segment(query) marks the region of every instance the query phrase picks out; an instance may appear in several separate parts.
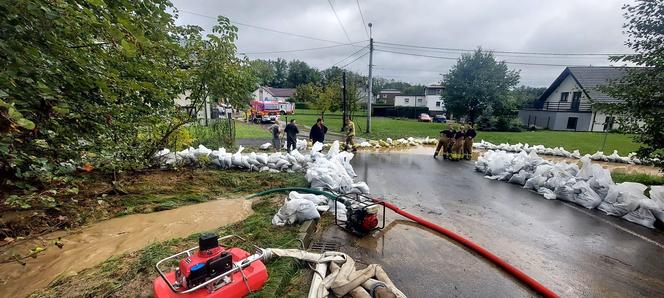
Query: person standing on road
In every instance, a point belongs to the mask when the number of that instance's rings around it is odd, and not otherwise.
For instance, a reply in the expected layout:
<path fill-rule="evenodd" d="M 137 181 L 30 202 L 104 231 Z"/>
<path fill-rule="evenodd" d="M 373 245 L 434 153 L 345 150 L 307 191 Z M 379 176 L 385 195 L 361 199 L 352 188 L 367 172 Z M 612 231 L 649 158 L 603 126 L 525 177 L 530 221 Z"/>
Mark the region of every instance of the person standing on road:
<path fill-rule="evenodd" d="M 469 160 L 473 159 L 472 158 L 472 151 L 474 140 L 477 134 L 472 123 L 466 125 L 466 129 L 464 143 L 464 148 L 463 152 L 464 156 L 464 159 Z"/>
<path fill-rule="evenodd" d="M 454 136 L 454 132 L 452 128 L 451 124 L 448 124 L 447 129 L 442 131 L 440 131 L 440 134 L 437 146 L 434 154 L 434 158 L 437 158 L 438 155 L 441 150 L 443 151 L 443 155 L 444 159 L 449 159 L 449 153 L 450 145 L 452 141 Z"/>
<path fill-rule="evenodd" d="M 279 125 L 280 124 L 276 123 L 269 127 L 269 131 L 271 132 L 273 137 L 272 140 L 272 144 L 275 150 L 275 152 L 279 152 L 281 148 L 280 135 L 281 130 Z"/>
<path fill-rule="evenodd" d="M 297 138 L 297 134 L 300 132 L 295 124 L 295 119 L 291 119 L 289 124 L 285 126 L 284 132 L 286 133 L 287 141 L 287 152 L 289 152 L 292 150 L 296 149 Z"/>
<path fill-rule="evenodd" d="M 326 134 L 328 129 L 324 124 L 321 118 L 318 118 L 316 122 L 312 127 L 310 131 L 309 138 L 312 142 L 312 143 L 316 143 L 317 142 L 322 143 L 324 142 L 325 134 Z"/>
<path fill-rule="evenodd" d="M 465 132 L 463 127 L 461 127 L 460 130 L 456 131 L 454 135 L 454 144 L 452 148 L 451 160 L 456 160 L 456 161 L 460 160 L 463 156 L 463 149 Z"/>
<path fill-rule="evenodd" d="M 348 120 L 345 129 L 346 134 L 345 145 L 345 150 L 351 149 L 353 153 L 357 151 L 355 147 L 354 139 L 355 133 L 355 126 L 353 122 L 351 117 L 348 117 Z"/>

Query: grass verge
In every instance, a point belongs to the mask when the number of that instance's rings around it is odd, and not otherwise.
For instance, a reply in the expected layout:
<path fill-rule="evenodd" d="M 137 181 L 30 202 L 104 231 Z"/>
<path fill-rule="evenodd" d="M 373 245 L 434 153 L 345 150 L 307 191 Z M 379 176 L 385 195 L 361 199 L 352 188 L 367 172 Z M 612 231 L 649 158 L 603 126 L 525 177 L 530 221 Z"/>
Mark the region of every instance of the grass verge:
<path fill-rule="evenodd" d="M 34 293 L 29 297 L 150 297 L 152 293 L 152 282 L 158 275 L 154 267 L 157 261 L 163 258 L 196 245 L 199 234 L 193 234 L 186 238 L 180 238 L 152 244 L 138 251 L 111 258 L 99 265 L 81 272 L 76 275 L 57 279 L 46 288 Z M 235 224 L 219 228 L 215 232 L 221 235 L 236 234 L 248 239 L 247 243 L 228 243 L 229 245 L 240 247 L 248 251 L 252 251 L 252 244 L 267 248 L 297 248 L 299 244 L 297 240 L 298 227 L 276 227 L 271 225 L 271 218 L 279 207 L 275 199 L 262 199 L 254 204 L 253 208 L 255 213 L 244 220 Z M 267 263 L 269 279 L 262 290 L 251 295 L 251 297 L 279 297 L 286 296 L 301 297 L 306 295 L 304 284 L 304 271 L 299 266 L 297 262 L 290 258 L 281 258 Z"/>
<path fill-rule="evenodd" d="M 308 186 L 302 174 L 286 173 L 265 173 L 200 169 L 185 169 L 164 171 L 156 170 L 124 175 L 119 179 L 125 194 L 111 193 L 111 179 L 93 174 L 79 177 L 77 183 L 80 193 L 72 198 L 60 200 L 56 208 L 36 208 L 23 213 L 9 208 L 0 212 L 0 230 L 4 232 L 4 237 L 23 237 L 57 229 L 74 227 L 114 217 L 137 213 L 146 213 L 176 208 L 181 206 L 203 202 L 223 195 L 252 193 L 278 187 L 295 186 Z"/>
<path fill-rule="evenodd" d="M 236 138 L 260 138 L 271 139 L 271 134 L 267 130 L 263 128 L 263 126 L 235 121 L 236 134 Z"/>
<path fill-rule="evenodd" d="M 494 143 L 508 143 L 512 144 L 525 143 L 536 145 L 540 144 L 550 148 L 563 146 L 568 151 L 578 150 L 583 154 L 592 154 L 603 148 L 605 133 L 588 132 L 546 131 L 524 132 L 491 132 L 479 131 L 477 141 L 482 139 Z M 413 119 L 397 119 L 378 117 L 373 118 L 371 135 L 364 133 L 366 126 L 366 117 L 357 116 L 353 119 L 359 136 L 372 139 L 384 139 L 389 137 L 394 139 L 404 137 L 437 137 L 439 133 L 447 124 L 427 123 L 419 122 Z M 640 146 L 633 139 L 631 135 L 612 133 L 606 135 L 605 153 L 609 154 L 616 150 L 622 155 L 626 155 L 637 150 Z M 319 116 L 316 110 L 297 110 L 295 115 L 289 117 L 295 118 L 300 126 L 312 126 Z M 342 123 L 342 116 L 338 113 L 328 113 L 325 117 L 325 122 L 329 129 L 334 132 L 340 131 Z"/>
<path fill-rule="evenodd" d="M 613 171 L 611 174 L 612 178 L 615 183 L 630 182 L 635 182 L 640 183 L 646 185 L 664 185 L 664 176 L 659 176 L 642 173 L 626 173 L 618 171 Z"/>

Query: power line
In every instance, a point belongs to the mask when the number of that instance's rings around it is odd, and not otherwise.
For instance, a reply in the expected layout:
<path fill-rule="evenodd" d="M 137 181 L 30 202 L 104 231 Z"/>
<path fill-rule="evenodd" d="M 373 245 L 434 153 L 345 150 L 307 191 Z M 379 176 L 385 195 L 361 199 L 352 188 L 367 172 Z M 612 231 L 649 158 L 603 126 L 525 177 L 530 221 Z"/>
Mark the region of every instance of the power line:
<path fill-rule="evenodd" d="M 346 37 L 350 44 L 351 41 L 347 32 L 342 22 L 337 14 L 335 9 L 331 1 L 332 0 L 328 0 L 328 2 L 338 22 Z"/>
<path fill-rule="evenodd" d="M 400 52 L 396 51 L 376 49 L 376 51 L 386 52 L 391 53 L 397 54 L 414 56 L 431 58 L 451 60 L 457 60 L 460 58 L 453 57 L 437 56 L 420 54 Z M 505 61 L 501 61 L 506 64 L 519 65 L 542 66 L 558 67 L 579 66 L 585 66 L 583 65 L 577 65 L 559 64 L 539 63 L 517 62 Z"/>
<path fill-rule="evenodd" d="M 365 53 L 359 56 L 353 60 L 346 64 L 340 67 L 341 68 L 343 69 L 344 68 L 351 64 L 352 64 L 361 58 L 367 55 L 368 54 L 370 53 L 368 52 Z"/>
<path fill-rule="evenodd" d="M 231 23 L 238 25 L 256 29 L 268 31 L 281 34 L 293 36 L 307 39 L 320 41 L 338 44 L 347 44 L 347 43 L 331 40 L 324 39 L 310 36 L 303 35 L 295 33 L 287 32 L 273 29 L 259 26 L 255 25 L 248 24 L 235 21 L 231 21 Z M 186 10 L 178 10 L 185 13 L 186 13 L 216 20 L 218 18 L 210 16 L 190 11 Z"/>
<path fill-rule="evenodd" d="M 332 67 L 336 66 L 355 55 L 361 51 L 367 48 L 369 46 L 365 46 L 354 52 L 341 60 L 335 63 L 330 67 Z"/>
<path fill-rule="evenodd" d="M 611 53 L 563 53 L 541 52 L 530 52 L 514 51 L 510 51 L 488 50 L 495 53 L 512 54 L 535 55 L 561 56 L 608 56 L 625 55 L 627 54 Z M 476 50 L 470 49 L 453 48 L 435 47 L 425 46 L 394 43 L 384 42 L 377 42 L 375 43 L 382 44 L 400 46 L 405 47 L 418 48 L 431 49 L 451 51 L 460 52 L 473 52 Z"/>
<path fill-rule="evenodd" d="M 499 57 L 508 57 L 519 58 L 552 59 L 556 60 L 567 59 L 573 59 L 578 61 L 578 59 L 601 59 L 605 60 L 609 57 L 599 56 L 551 56 L 535 55 L 513 54 L 508 54 L 496 53 L 492 52 L 494 56 Z M 471 52 L 471 50 L 463 51 L 465 52 L 436 49 L 417 48 L 401 46 L 393 46 L 381 44 L 380 47 L 385 48 L 396 50 L 405 51 L 412 51 L 440 53 L 452 54 L 456 55 L 463 54 Z"/>
<path fill-rule="evenodd" d="M 363 27 L 366 34 L 367 38 L 371 38 L 369 36 L 369 33 L 366 27 L 367 27 L 366 22 L 364 18 L 364 17 L 361 6 L 360 5 L 359 0 L 356 0 L 356 5 L 357 3 L 358 10 L 360 14 L 362 23 L 362 27 Z"/>
<path fill-rule="evenodd" d="M 298 52 L 309 51 L 327 49 L 340 47 L 351 46 L 358 43 L 362 42 L 366 42 L 364 41 L 360 41 L 350 44 L 344 44 L 328 46 L 320 47 L 308 48 L 300 49 L 282 50 L 274 51 L 252 52 L 238 52 L 238 54 L 243 54 L 247 55 L 252 54 L 252 55 L 257 54 L 268 54 L 283 53 Z"/>

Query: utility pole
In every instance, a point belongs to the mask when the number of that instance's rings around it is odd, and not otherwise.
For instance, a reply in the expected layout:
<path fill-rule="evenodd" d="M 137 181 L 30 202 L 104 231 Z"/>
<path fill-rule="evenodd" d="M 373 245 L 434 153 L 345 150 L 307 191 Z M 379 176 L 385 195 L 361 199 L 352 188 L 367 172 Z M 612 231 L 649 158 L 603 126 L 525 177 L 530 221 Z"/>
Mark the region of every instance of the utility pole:
<path fill-rule="evenodd" d="M 342 74 L 342 96 L 343 102 L 342 100 L 343 118 L 341 131 L 343 132 L 346 127 L 347 123 L 348 110 L 347 97 L 346 75 L 346 71 L 344 70 Z"/>
<path fill-rule="evenodd" d="M 367 111 L 367 124 L 366 133 L 371 133 L 371 128 L 372 100 L 373 95 L 372 94 L 372 69 L 373 65 L 372 64 L 373 48 L 372 27 L 372 23 L 369 23 L 370 38 L 369 53 L 369 59 L 368 82 L 368 88 Z"/>

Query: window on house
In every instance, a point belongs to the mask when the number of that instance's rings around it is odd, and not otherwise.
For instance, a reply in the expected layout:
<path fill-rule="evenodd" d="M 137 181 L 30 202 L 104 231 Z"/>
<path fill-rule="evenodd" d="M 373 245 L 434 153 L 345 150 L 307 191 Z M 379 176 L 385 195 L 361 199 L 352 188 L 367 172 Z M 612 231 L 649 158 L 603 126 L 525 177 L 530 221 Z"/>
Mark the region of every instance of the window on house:
<path fill-rule="evenodd" d="M 560 102 L 567 102 L 568 100 L 569 92 L 563 92 L 561 93 Z"/>
<path fill-rule="evenodd" d="M 420 102 L 422 102 L 422 98 L 418 98 L 418 102 L 422 103 Z"/>
<path fill-rule="evenodd" d="M 576 130 L 577 127 L 578 117 L 569 117 L 567 123 L 567 129 L 572 129 Z"/>
<path fill-rule="evenodd" d="M 440 107 L 441 106 L 441 102 L 436 102 L 436 107 Z"/>
<path fill-rule="evenodd" d="M 611 116 L 606 116 L 605 122 L 604 125 L 604 130 L 612 130 L 614 127 L 615 118 Z"/>
<path fill-rule="evenodd" d="M 573 92 L 573 96 L 572 100 L 575 101 L 579 101 L 581 97 L 582 92 Z"/>
<path fill-rule="evenodd" d="M 409 103 L 409 98 L 405 98 L 404 101 L 405 103 Z"/>

